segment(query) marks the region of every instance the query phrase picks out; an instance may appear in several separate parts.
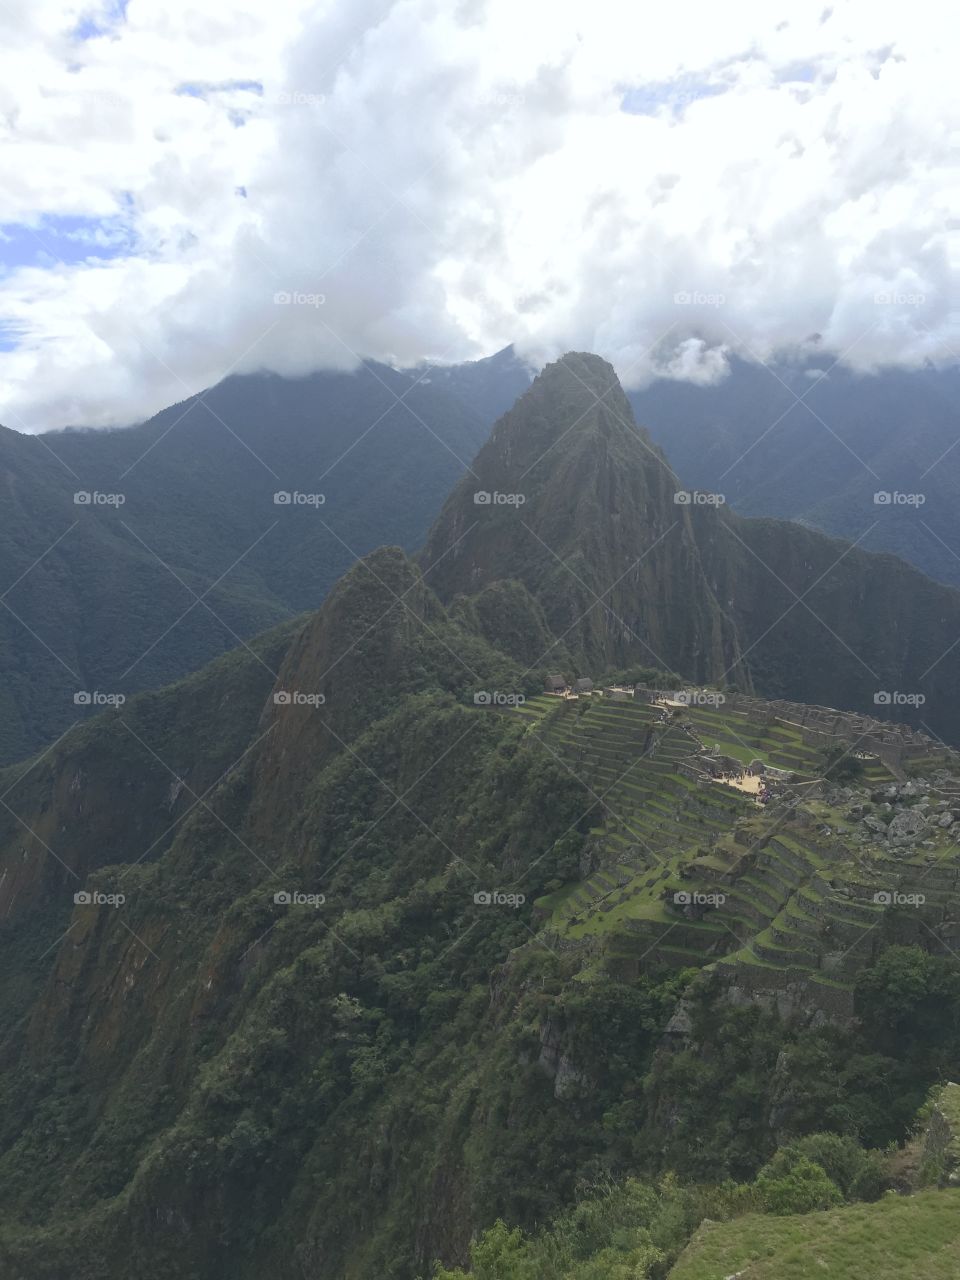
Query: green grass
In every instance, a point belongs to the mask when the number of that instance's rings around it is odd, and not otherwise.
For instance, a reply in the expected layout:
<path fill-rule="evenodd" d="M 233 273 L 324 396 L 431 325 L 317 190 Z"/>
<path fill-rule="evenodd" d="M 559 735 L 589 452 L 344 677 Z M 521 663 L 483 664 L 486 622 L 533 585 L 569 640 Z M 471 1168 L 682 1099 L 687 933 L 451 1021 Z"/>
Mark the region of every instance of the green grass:
<path fill-rule="evenodd" d="M 872 1280 L 955 1280 L 960 1276 L 960 1190 L 927 1191 L 910 1197 L 888 1196 L 876 1203 L 852 1205 L 824 1212 L 782 1217 L 751 1214 L 723 1223 L 710 1223 L 702 1226 L 669 1273 L 669 1280 L 719 1280 L 735 1274 L 739 1280 Z"/>
<path fill-rule="evenodd" d="M 571 936 L 587 936 L 610 931 L 614 926 L 628 920 L 672 924 L 674 919 L 661 899 L 647 896 L 643 898 L 638 897 L 616 905 L 611 911 L 603 913 L 595 912 L 580 926 L 574 926 L 570 931 Z M 661 891 L 657 885 L 657 894 Z M 648 894 L 652 891 L 644 891 Z"/>

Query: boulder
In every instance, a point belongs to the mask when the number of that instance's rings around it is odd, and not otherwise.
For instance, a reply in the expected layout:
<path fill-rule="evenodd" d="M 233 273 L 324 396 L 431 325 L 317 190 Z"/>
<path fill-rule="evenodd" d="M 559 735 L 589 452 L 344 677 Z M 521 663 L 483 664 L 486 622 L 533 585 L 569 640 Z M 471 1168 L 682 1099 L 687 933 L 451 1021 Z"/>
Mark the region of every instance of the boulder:
<path fill-rule="evenodd" d="M 926 832 L 927 824 L 923 815 L 913 809 L 904 809 L 897 813 L 892 820 L 887 831 L 888 836 L 893 843 L 912 843 L 918 839 Z"/>

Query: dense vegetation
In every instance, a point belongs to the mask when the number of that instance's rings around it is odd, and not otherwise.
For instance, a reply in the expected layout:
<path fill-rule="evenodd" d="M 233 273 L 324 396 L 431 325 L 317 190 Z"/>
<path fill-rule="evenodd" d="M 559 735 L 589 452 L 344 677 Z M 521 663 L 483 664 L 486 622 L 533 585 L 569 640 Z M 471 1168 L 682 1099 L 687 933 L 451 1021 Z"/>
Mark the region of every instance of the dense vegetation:
<path fill-rule="evenodd" d="M 596 1213 L 620 1221 L 600 1266 L 666 1264 L 703 1216 L 761 1208 L 776 1214 L 878 1193 L 875 1159 L 860 1152 L 903 1138 L 927 1087 L 957 1059 L 958 995 L 952 966 L 911 948 L 893 951 L 864 981 L 862 998 L 871 1015 L 861 1031 L 806 1027 L 720 1001 L 710 974 L 651 972 L 629 982 L 596 971 L 585 981 L 583 952 L 558 950 L 535 929 L 533 899 L 576 877 L 592 803 L 561 763 L 531 745 L 528 719 L 473 706 L 474 673 L 492 687 L 519 687 L 523 670 L 445 617 L 398 554 L 383 553 L 352 573 L 292 644 L 280 634 L 279 687 L 302 687 L 354 638 L 322 711 L 269 707 L 253 735 L 264 739 L 215 791 L 215 803 L 187 811 L 169 842 L 130 871 L 102 853 L 86 884 L 128 897 L 122 908 L 76 908 L 70 940 L 28 963 L 11 946 L 6 983 L 23 997 L 5 1039 L 0 1169 L 5 1266 L 40 1277 L 300 1274 L 409 1277 L 439 1259 L 468 1262 L 471 1238 L 502 1219 L 474 1253 L 537 1252 L 544 1223 L 567 1235 L 594 1210 L 571 1208 L 589 1187 L 615 1186 Z M 231 679 L 224 661 L 176 693 L 140 696 L 122 713 L 141 735 L 178 759 L 193 792 L 211 771 L 224 693 L 263 669 L 247 656 Z M 90 739 L 125 743 L 118 717 L 106 717 L 61 744 L 42 790 L 95 766 Z M 48 929 L 62 932 L 72 914 L 67 893 L 41 900 Z M 132 823 L 147 795 L 124 796 L 115 779 L 112 823 Z M 277 905 L 278 889 L 325 894 L 323 907 Z M 524 896 L 520 906 L 476 903 L 474 894 L 495 889 Z M 664 1035 L 681 1000 L 691 1019 L 684 1036 Z M 598 1228 L 570 1254 L 573 1276 Z M 181 713 L 196 732 L 178 740 Z"/>
<path fill-rule="evenodd" d="M 620 956 L 597 921 L 617 922 L 614 899 L 562 924 L 554 918 L 596 874 L 602 841 L 627 840 L 616 811 L 642 824 L 629 871 L 648 919 L 666 911 L 683 849 L 694 861 L 756 843 L 759 809 L 680 773 L 701 732 L 749 760 L 756 751 L 821 776 L 804 813 L 818 875 L 828 852 L 851 874 L 868 861 L 863 843 L 836 851 L 845 818 L 830 799 L 840 756 L 823 758 L 792 729 L 751 725 L 708 708 L 684 713 L 606 699 L 575 704 L 534 697 L 546 670 L 616 676 L 676 684 L 597 607 L 585 626 L 544 558 L 508 571 L 516 531 L 494 507 L 484 538 L 463 537 L 455 574 L 443 571 L 447 609 L 400 549 L 382 549 L 355 566 L 302 625 L 285 625 L 167 690 L 139 694 L 2 777 L 7 812 L 0 835 L 0 1272 L 38 1280 L 340 1278 L 402 1280 L 469 1269 L 481 1280 L 658 1280 L 687 1263 L 708 1218 L 747 1223 L 744 1240 L 787 1238 L 796 1215 L 856 1214 L 887 1191 L 949 1180 L 947 1155 L 914 1160 L 912 1128 L 930 1090 L 960 1069 L 960 968 L 947 947 L 936 954 L 918 924 L 908 943 L 878 928 L 869 960 L 847 975 L 855 1017 L 831 1017 L 812 999 L 778 1015 L 772 1001 L 746 997 L 721 962 L 743 945 L 735 929 L 680 914 L 673 918 L 714 949 L 639 947 Z M 685 595 L 668 576 L 659 582 L 662 642 L 697 659 L 737 642 L 724 609 L 684 610 Z M 620 505 L 615 538 L 597 523 L 608 470 L 597 462 L 594 489 L 577 493 L 579 566 L 613 571 L 636 550 L 623 541 L 638 508 Z M 615 417 L 599 416 L 586 431 L 613 462 L 620 496 L 662 500 L 663 482 L 639 473 Z M 775 916 L 791 893 L 790 864 L 773 856 L 742 880 Z M 628 812 L 562 754 L 565 747 L 621 781 L 620 753 L 628 753 L 634 809 Z M 707 587 L 703 536 L 689 521 L 672 569 Z M 557 385 L 546 398 L 568 412 L 580 403 Z M 462 531 L 459 496 L 440 523 Z M 955 864 L 930 841 L 941 876 Z M 533 426 L 557 421 L 534 401 Z"/>

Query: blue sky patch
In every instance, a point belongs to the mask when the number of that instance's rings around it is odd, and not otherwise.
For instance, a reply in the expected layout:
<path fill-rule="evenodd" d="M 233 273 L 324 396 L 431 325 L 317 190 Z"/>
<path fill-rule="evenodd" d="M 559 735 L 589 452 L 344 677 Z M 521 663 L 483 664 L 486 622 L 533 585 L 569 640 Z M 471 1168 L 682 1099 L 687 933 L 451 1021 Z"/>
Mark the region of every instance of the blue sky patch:
<path fill-rule="evenodd" d="M 254 80 L 231 80 L 219 82 L 181 82 L 174 91 L 178 96 L 190 96 L 205 100 L 211 95 L 226 92 L 250 92 L 262 97 L 263 91 L 263 86 L 261 82 Z"/>
<path fill-rule="evenodd" d="M 693 101 L 721 94 L 727 89 L 725 85 L 698 80 L 691 76 L 678 78 L 670 81 L 652 82 L 626 88 L 621 101 L 621 110 L 631 114 L 655 116 L 665 109 L 680 113 Z"/>
<path fill-rule="evenodd" d="M 795 62 L 784 67 L 777 72 L 777 79 L 779 83 L 798 82 L 812 83 L 815 79 L 817 72 L 816 66 L 812 63 L 804 62 Z"/>
<path fill-rule="evenodd" d="M 61 264 L 74 265 L 92 259 L 107 260 L 128 255 L 133 251 L 135 238 L 127 216 L 119 215 L 100 219 L 81 216 L 46 215 L 31 225 L 20 223 L 0 224 L 0 273 L 6 274 L 21 267 L 47 268 Z"/>
<path fill-rule="evenodd" d="M 17 349 L 24 331 L 20 326 L 13 322 L 0 320 L 0 352 L 8 352 Z"/>
<path fill-rule="evenodd" d="M 129 0 L 108 0 L 95 11 L 88 13 L 81 17 L 70 34 L 72 39 L 82 42 L 110 34 L 117 25 L 125 20 L 127 7 Z"/>

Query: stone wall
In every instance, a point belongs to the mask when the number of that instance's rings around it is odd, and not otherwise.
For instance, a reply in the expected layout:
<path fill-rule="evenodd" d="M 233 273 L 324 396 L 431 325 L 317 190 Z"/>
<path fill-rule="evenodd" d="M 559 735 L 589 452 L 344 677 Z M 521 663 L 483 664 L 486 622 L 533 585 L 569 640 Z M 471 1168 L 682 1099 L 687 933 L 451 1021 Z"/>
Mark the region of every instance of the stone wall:
<path fill-rule="evenodd" d="M 853 992 L 847 989 L 807 980 L 799 974 L 788 969 L 773 969 L 747 964 L 726 965 L 718 964 L 715 971 L 726 981 L 726 996 L 732 1003 L 747 1004 L 756 1003 L 786 1019 L 799 1016 L 807 1016 L 814 1022 L 830 1021 L 842 1025 L 850 1024 L 854 1018 Z"/>

